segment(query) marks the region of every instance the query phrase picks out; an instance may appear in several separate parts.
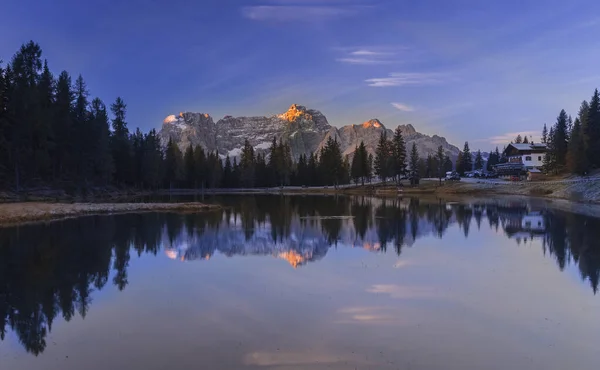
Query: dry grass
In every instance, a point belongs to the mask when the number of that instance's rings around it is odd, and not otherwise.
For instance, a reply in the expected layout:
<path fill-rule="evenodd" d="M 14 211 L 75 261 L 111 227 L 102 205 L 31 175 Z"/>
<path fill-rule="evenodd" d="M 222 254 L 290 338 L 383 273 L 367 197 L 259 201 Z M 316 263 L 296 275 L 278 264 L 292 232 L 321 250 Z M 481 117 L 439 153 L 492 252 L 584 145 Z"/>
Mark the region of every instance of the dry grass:
<path fill-rule="evenodd" d="M 213 210 L 220 207 L 216 205 L 210 205 L 198 203 L 75 203 L 71 204 L 59 203 L 8 203 L 4 204 L 0 204 L 0 226 L 11 225 L 23 223 L 67 218 L 85 215 L 100 214 L 115 214 L 119 213 L 173 211 L 199 212 Z"/>

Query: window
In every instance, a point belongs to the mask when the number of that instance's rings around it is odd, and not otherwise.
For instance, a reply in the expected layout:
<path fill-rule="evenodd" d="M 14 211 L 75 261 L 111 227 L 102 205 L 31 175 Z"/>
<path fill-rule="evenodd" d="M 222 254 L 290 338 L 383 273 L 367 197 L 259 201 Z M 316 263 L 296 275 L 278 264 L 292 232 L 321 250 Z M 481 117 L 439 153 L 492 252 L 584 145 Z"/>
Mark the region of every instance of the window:
<path fill-rule="evenodd" d="M 530 156 L 526 156 L 525 159 L 527 161 L 531 161 L 532 159 L 532 157 Z"/>
<path fill-rule="evenodd" d="M 542 156 L 538 156 L 538 161 L 542 161 Z"/>

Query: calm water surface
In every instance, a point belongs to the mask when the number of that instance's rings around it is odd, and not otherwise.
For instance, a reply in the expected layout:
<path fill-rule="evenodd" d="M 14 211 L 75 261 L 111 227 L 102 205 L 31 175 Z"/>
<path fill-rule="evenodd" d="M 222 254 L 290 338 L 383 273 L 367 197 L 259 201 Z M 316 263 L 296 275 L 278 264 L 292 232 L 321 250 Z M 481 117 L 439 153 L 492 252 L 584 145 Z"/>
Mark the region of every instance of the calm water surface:
<path fill-rule="evenodd" d="M 600 365 L 600 298 L 597 292 L 600 275 L 600 220 L 550 209 L 541 203 L 500 201 L 456 203 L 410 199 L 383 200 L 374 198 L 249 196 L 223 198 L 226 210 L 203 214 L 150 214 L 88 217 L 0 230 L 0 370 L 41 369 L 406 369 L 598 369 Z"/>

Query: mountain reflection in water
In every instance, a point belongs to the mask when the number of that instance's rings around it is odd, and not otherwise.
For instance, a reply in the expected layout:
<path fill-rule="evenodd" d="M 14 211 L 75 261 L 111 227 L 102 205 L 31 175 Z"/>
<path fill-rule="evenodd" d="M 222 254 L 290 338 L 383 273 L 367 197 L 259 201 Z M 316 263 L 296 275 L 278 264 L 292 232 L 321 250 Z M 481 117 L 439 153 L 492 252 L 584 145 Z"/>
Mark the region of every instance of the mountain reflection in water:
<path fill-rule="evenodd" d="M 600 219 L 562 212 L 525 202 L 449 203 L 441 201 L 427 202 L 412 198 L 400 199 L 383 199 L 360 197 L 318 197 L 245 196 L 224 198 L 225 207 L 219 211 L 198 214 L 152 213 L 89 217 L 0 229 L 0 336 L 2 340 L 12 331 L 27 352 L 39 356 L 48 345 L 46 338 L 56 320 L 61 317 L 67 322 L 77 315 L 85 318 L 92 304 L 92 293 L 112 283 L 121 291 L 129 284 L 128 269 L 133 256 L 164 254 L 172 259 L 186 261 L 207 260 L 216 255 L 231 257 L 268 256 L 283 259 L 295 268 L 322 260 L 331 248 L 361 248 L 374 253 L 392 253 L 401 257 L 404 248 L 411 247 L 420 238 L 431 236 L 443 239 L 448 227 L 457 226 L 467 238 L 473 229 L 490 228 L 521 245 L 540 240 L 544 254 L 555 260 L 561 271 L 569 264 L 576 264 L 583 282 L 591 287 L 590 293 L 596 294 L 600 277 Z"/>

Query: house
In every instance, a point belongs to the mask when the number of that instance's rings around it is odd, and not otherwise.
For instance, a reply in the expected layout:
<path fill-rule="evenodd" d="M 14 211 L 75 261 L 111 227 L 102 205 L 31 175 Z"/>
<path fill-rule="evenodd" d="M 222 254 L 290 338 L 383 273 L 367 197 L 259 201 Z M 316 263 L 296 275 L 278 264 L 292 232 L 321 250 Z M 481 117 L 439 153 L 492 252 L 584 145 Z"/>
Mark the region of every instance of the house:
<path fill-rule="evenodd" d="M 515 144 L 511 143 L 505 148 L 504 154 L 507 158 L 509 163 L 520 163 L 524 165 L 525 169 L 540 168 L 543 166 L 543 159 L 547 149 L 545 144 L 536 144 L 532 143 L 522 144 Z"/>
<path fill-rule="evenodd" d="M 532 143 L 520 144 L 511 143 L 506 148 L 502 154 L 507 158 L 507 162 L 496 165 L 495 169 L 498 174 L 502 176 L 520 176 L 526 173 L 527 171 L 535 169 L 540 170 L 543 165 L 543 161 L 547 148 L 545 144 Z"/>

